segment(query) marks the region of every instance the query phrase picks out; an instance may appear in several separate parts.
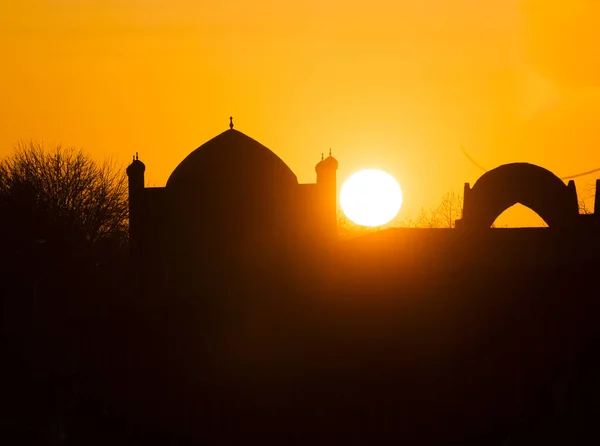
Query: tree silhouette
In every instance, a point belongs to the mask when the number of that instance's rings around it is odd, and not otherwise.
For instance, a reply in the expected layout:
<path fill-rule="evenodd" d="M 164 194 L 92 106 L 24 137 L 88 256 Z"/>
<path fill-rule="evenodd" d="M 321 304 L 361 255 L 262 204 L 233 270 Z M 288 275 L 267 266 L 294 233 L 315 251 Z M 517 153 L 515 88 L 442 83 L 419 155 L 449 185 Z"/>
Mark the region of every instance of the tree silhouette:
<path fill-rule="evenodd" d="M 443 195 L 439 204 L 435 209 L 426 209 L 422 208 L 415 220 L 411 220 L 409 225 L 410 227 L 429 228 L 453 228 L 455 225 L 455 221 L 461 217 L 463 201 L 462 195 L 453 192 L 449 192 Z"/>
<path fill-rule="evenodd" d="M 52 150 L 45 150 L 41 143 L 30 142 L 18 144 L 13 155 L 0 161 L 0 211 L 3 216 L 0 226 L 0 233 L 5 241 L 11 241 L 12 248 L 21 251 L 43 243 L 71 255 L 91 254 L 107 244 L 123 244 L 127 231 L 127 189 L 125 175 L 110 161 L 97 163 L 80 150 L 58 146 Z"/>
<path fill-rule="evenodd" d="M 95 358 L 99 351 L 111 351 L 117 344 L 119 326 L 112 315 L 128 311 L 127 250 L 123 249 L 127 241 L 128 207 L 125 171 L 110 161 L 97 162 L 78 149 L 57 147 L 46 150 L 40 142 L 18 143 L 13 154 L 0 160 L 0 305 L 4 311 L 0 323 L 0 352 L 5 360 L 0 379 L 5 383 L 0 412 L 10 414 L 9 423 L 19 434 L 26 431 L 57 444 L 65 439 L 61 437 L 67 428 L 70 438 L 75 434 L 78 417 L 93 418 L 101 408 L 93 407 L 86 409 L 86 399 L 73 388 L 83 371 L 99 368 L 90 358 Z M 37 408 L 35 413 L 13 409 L 22 406 Z M 35 370 L 45 370 L 43 375 L 36 374 Z M 54 432 L 53 438 L 48 438 L 48 432 Z"/>
<path fill-rule="evenodd" d="M 579 199 L 578 201 L 579 213 L 581 214 L 590 215 L 588 214 L 593 214 L 593 212 L 587 205 L 586 201 L 583 199 Z"/>
<path fill-rule="evenodd" d="M 454 192 L 448 192 L 442 196 L 439 204 L 435 208 L 431 209 L 422 208 L 416 218 L 406 218 L 401 220 L 396 218 L 384 225 L 377 227 L 368 227 L 355 224 L 340 210 L 338 213 L 338 232 L 341 239 L 350 238 L 370 233 L 389 228 L 453 228 L 457 219 L 461 218 L 462 213 L 463 199 L 462 195 Z"/>
<path fill-rule="evenodd" d="M 582 214 L 593 214 L 594 212 L 593 208 L 590 208 L 588 204 L 589 202 L 593 203 L 594 201 L 596 190 L 595 183 L 591 183 L 586 186 L 580 194 L 578 201 L 579 213 Z"/>

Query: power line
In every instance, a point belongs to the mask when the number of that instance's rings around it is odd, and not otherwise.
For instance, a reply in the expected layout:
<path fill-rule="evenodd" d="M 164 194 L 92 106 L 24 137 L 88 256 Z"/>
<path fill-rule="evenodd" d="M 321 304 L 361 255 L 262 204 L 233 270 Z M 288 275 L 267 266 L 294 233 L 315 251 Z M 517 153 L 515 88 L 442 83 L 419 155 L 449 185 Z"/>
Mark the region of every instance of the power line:
<path fill-rule="evenodd" d="M 560 179 L 564 180 L 568 180 L 588 175 L 596 172 L 600 172 L 600 166 L 598 168 L 568 176 L 560 177 Z M 470 162 L 478 168 L 484 172 L 488 172 L 488 170 L 471 157 L 465 149 L 464 146 L 461 146 L 461 151 Z"/>
<path fill-rule="evenodd" d="M 481 170 L 485 172 L 486 172 L 489 170 L 482 166 L 478 163 L 468 154 L 464 148 L 464 146 L 461 146 L 461 150 L 464 155 L 466 156 L 469 161 Z"/>
<path fill-rule="evenodd" d="M 600 168 L 597 168 L 595 169 L 581 173 L 569 176 L 563 177 L 560 179 L 566 180 L 575 178 L 587 175 L 600 171 Z"/>

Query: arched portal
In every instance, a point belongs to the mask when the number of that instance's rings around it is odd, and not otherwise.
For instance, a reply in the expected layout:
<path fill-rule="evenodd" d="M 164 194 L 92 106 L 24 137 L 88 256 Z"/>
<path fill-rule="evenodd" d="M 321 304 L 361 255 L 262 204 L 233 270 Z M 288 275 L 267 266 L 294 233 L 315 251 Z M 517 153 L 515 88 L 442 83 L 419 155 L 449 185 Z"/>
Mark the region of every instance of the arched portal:
<path fill-rule="evenodd" d="M 538 214 L 550 227 L 557 228 L 571 227 L 577 219 L 579 214 L 576 189 L 573 180 L 567 185 L 550 171 L 536 165 L 525 163 L 514 163 L 501 166 L 486 173 L 470 188 L 468 183 L 465 187 L 463 210 L 463 218 L 457 222 L 457 226 L 472 229 L 478 229 L 489 228 L 500 214 L 515 204 L 519 203 L 529 208 Z"/>
<path fill-rule="evenodd" d="M 494 222 L 492 227 L 497 228 L 533 228 L 548 227 L 548 224 L 533 210 L 519 203 L 518 203 L 503 211 Z"/>

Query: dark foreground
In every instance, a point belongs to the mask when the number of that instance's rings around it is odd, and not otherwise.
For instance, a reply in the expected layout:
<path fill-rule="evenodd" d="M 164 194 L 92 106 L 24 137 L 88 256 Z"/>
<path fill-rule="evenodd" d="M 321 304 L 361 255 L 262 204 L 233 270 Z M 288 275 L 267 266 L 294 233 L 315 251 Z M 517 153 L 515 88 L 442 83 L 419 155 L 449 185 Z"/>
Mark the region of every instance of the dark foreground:
<path fill-rule="evenodd" d="M 129 274 L 109 279 L 105 270 L 67 288 L 58 285 L 56 273 L 34 287 L 30 282 L 3 288 L 2 398 L 0 423 L 3 444 L 127 445 L 140 444 L 449 444 L 599 444 L 600 435 L 595 426 L 600 413 L 600 379 L 597 276 L 600 270 L 596 241 L 571 238 L 569 243 L 558 243 L 553 236 L 503 236 L 468 241 L 448 238 L 443 232 L 422 233 L 411 242 L 403 232 L 387 233 L 347 242 L 326 255 L 289 263 L 285 275 L 276 269 L 260 275 L 222 276 L 199 295 L 138 296 Z"/>

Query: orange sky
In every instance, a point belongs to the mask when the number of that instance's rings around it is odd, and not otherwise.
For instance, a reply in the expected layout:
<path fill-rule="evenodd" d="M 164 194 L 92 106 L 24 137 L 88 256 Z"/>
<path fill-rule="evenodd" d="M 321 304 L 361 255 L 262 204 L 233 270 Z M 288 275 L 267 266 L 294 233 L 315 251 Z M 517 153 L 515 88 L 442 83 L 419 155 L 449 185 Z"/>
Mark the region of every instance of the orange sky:
<path fill-rule="evenodd" d="M 234 115 L 236 128 L 268 146 L 287 162 L 302 183 L 315 181 L 314 165 L 330 147 L 340 162 L 339 183 L 358 168 L 379 167 L 391 172 L 401 184 L 405 195 L 401 218 L 416 214 L 421 206 L 433 207 L 447 190 L 461 191 L 464 181 L 475 182 L 481 173 L 459 152 L 461 143 L 482 164 L 490 168 L 506 162 L 525 161 L 539 164 L 562 176 L 600 167 L 600 1 L 588 0 L 439 0 L 305 1 L 294 4 L 274 0 L 205 2 L 194 0 L 9 0 L 0 3 L 0 99 L 0 155 L 9 154 L 17 141 L 27 139 L 78 146 L 96 156 L 113 156 L 125 165 L 136 150 L 146 164 L 148 185 L 163 185 L 174 167 L 194 148 L 227 128 L 229 115 Z M 595 175 L 576 181 L 581 194 L 588 196 Z"/>

